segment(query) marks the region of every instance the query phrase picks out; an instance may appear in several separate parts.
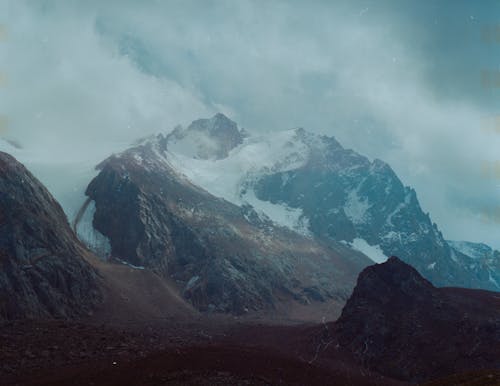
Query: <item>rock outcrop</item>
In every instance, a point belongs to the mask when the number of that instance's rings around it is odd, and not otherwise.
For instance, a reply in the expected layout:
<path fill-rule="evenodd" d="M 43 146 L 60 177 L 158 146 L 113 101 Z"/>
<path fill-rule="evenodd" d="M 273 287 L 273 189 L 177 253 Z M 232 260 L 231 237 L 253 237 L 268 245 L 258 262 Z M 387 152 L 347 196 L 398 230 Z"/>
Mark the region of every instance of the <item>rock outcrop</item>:
<path fill-rule="evenodd" d="M 370 369 L 394 378 L 418 382 L 457 373 L 464 373 L 471 370 L 500 368 L 500 298 L 497 293 L 480 290 L 449 288 L 436 288 L 413 268 L 394 256 L 385 263 L 368 267 L 359 276 L 357 284 L 340 317 L 332 329 L 340 346 L 351 352 L 362 364 Z"/>
<path fill-rule="evenodd" d="M 101 300 L 100 281 L 95 271 L 83 258 L 86 251 L 70 228 L 63 210 L 41 183 L 21 164 L 8 154 L 0 151 L 0 319 L 35 318 L 49 318 L 53 317 L 72 318 L 90 313 Z"/>

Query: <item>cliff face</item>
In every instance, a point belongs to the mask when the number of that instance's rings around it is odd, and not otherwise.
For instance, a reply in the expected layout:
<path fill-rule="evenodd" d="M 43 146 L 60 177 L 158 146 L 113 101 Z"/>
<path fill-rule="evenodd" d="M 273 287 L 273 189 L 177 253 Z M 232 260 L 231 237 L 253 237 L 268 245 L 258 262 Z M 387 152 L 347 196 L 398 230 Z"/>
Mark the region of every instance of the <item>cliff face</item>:
<path fill-rule="evenodd" d="M 413 268 L 395 257 L 391 257 L 386 263 L 368 267 L 360 275 L 356 286 L 351 297 L 347 302 L 341 316 L 334 326 L 335 333 L 340 345 L 352 353 L 362 364 L 371 369 L 395 378 L 417 382 L 456 373 L 464 373 L 468 370 L 500 368 L 500 300 L 497 293 L 487 291 L 452 288 L 437 288 L 425 279 Z"/>
<path fill-rule="evenodd" d="M 249 206 L 237 206 L 214 196 L 193 184 L 171 166 L 166 149 L 166 138 L 160 135 L 152 140 L 105 160 L 100 166 L 100 173 L 89 185 L 86 193 L 95 203 L 94 228 L 109 239 L 112 256 L 137 266 L 144 266 L 165 277 L 172 278 L 182 289 L 183 296 L 199 309 L 238 313 L 275 307 L 284 300 L 300 303 L 335 301 L 343 303 L 351 291 L 358 271 L 370 263 L 367 258 L 339 243 L 327 246 L 263 219 Z"/>
<path fill-rule="evenodd" d="M 102 300 L 98 276 L 94 270 L 84 259 L 85 250 L 72 231 L 60 206 L 38 180 L 21 164 L 8 154 L 0 152 L 0 319 L 59 317 L 69 318 L 88 314 Z"/>
<path fill-rule="evenodd" d="M 404 185 L 389 165 L 380 160 L 371 161 L 352 150 L 343 148 L 333 137 L 321 136 L 297 128 L 293 141 L 304 145 L 306 149 L 303 163 L 292 170 L 264 173 L 249 184 L 259 199 L 275 203 L 284 203 L 290 207 L 302 210 L 303 216 L 308 219 L 310 230 L 315 236 L 326 242 L 330 240 L 344 240 L 354 244 L 360 240 L 381 250 L 385 256 L 396 255 L 414 267 L 426 278 L 437 286 L 455 286 L 495 290 L 499 288 L 490 278 L 493 272 L 462 253 L 453 250 L 444 239 L 437 226 L 421 208 L 415 190 Z"/>

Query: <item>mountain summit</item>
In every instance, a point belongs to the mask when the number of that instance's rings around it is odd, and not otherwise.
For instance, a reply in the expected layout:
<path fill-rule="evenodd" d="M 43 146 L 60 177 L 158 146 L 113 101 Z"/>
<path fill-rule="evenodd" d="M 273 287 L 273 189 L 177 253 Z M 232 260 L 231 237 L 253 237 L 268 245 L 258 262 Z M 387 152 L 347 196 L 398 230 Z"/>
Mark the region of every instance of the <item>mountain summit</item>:
<path fill-rule="evenodd" d="M 179 126 L 168 136 L 168 146 L 172 151 L 187 155 L 201 159 L 221 159 L 227 157 L 230 151 L 243 142 L 244 135 L 242 131 L 238 129 L 237 124 L 223 114 L 219 113 L 209 119 L 199 119 L 193 122 L 185 129 Z"/>
<path fill-rule="evenodd" d="M 387 262 L 368 267 L 360 274 L 354 291 L 344 308 L 341 316 L 335 324 L 335 331 L 339 344 L 350 351 L 364 366 L 394 378 L 418 382 L 455 373 L 464 373 L 469 369 L 492 368 L 500 366 L 500 335 L 494 331 L 498 332 L 500 327 L 500 301 L 497 293 L 478 290 L 451 288 L 436 288 L 413 268 L 396 257 L 391 257 Z"/>

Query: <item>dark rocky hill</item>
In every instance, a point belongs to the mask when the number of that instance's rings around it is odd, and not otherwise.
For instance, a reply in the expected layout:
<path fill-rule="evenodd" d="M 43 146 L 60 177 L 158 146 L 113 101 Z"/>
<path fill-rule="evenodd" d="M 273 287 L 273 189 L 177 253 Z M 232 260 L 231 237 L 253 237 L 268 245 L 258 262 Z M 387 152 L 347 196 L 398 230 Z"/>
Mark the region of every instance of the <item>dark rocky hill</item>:
<path fill-rule="evenodd" d="M 21 164 L 8 154 L 0 152 L 0 319 L 61 317 L 68 318 L 89 314 L 101 300 L 100 281 L 96 272 L 84 259 L 85 249 L 80 243 L 71 229 L 64 213 L 60 206 L 38 180 Z"/>
<path fill-rule="evenodd" d="M 416 382 L 457 373 L 465 373 L 472 370 L 500 368 L 500 297 L 497 293 L 479 290 L 452 288 L 436 288 L 413 268 L 394 256 L 385 263 L 368 267 L 360 274 L 357 284 L 340 317 L 333 329 L 340 346 L 351 352 L 365 367 L 394 378 Z"/>

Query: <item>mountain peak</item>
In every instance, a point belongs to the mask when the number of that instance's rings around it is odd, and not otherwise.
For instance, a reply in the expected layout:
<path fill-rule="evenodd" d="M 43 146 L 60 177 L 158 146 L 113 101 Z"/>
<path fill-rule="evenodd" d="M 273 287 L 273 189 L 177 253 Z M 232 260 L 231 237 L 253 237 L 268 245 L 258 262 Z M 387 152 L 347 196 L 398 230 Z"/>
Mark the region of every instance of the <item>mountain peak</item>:
<path fill-rule="evenodd" d="M 218 112 L 211 118 L 210 117 L 210 121 L 217 122 L 221 123 L 226 124 L 236 125 L 236 123 L 222 113 Z"/>
<path fill-rule="evenodd" d="M 400 295 L 405 296 L 418 296 L 418 292 L 422 291 L 427 292 L 435 288 L 429 281 L 422 277 L 416 269 L 395 256 L 391 256 L 386 262 L 370 266 L 363 270 L 359 276 L 356 288 L 353 293 L 353 298 L 357 296 L 379 299 L 383 298 L 387 299 L 395 297 Z"/>
<path fill-rule="evenodd" d="M 490 331 L 496 331 L 499 312 L 497 294 L 492 292 L 453 288 L 435 288 L 413 268 L 396 257 L 392 256 L 384 263 L 368 267 L 358 276 L 358 282 L 339 319 L 334 323 L 340 346 L 347 349 L 371 369 L 399 379 L 419 382 L 459 371 L 464 372 L 467 367 L 483 366 L 485 357 L 498 358 L 498 339 L 494 338 Z M 475 347 L 471 356 L 470 347 Z"/>
<path fill-rule="evenodd" d="M 238 135 L 239 131 L 236 123 L 223 114 L 221 113 L 216 113 L 213 117 L 200 119 L 194 121 L 188 126 L 187 131 L 193 131 L 206 132 L 213 136 L 217 136 L 224 133 L 227 134 Z"/>
<path fill-rule="evenodd" d="M 231 150 L 243 142 L 244 136 L 244 132 L 240 131 L 236 123 L 221 113 L 217 113 L 213 117 L 195 120 L 185 129 L 178 127 L 168 136 L 168 147 L 175 152 L 194 158 L 203 159 L 221 159 L 226 158 Z"/>

